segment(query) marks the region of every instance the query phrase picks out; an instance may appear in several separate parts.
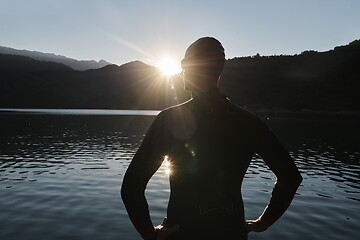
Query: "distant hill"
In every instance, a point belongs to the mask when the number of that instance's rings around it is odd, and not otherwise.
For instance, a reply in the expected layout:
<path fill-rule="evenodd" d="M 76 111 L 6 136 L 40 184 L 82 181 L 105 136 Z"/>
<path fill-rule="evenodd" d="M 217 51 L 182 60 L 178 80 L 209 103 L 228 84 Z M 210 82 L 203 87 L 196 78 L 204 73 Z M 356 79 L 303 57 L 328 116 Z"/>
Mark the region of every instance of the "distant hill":
<path fill-rule="evenodd" d="M 344 111 L 351 110 L 360 112 L 360 67 L 360 40 L 356 40 L 345 46 L 336 47 L 332 50 L 324 52 L 309 51 L 305 51 L 298 55 L 292 56 L 285 55 L 275 56 L 261 56 L 257 55 L 250 57 L 245 57 L 230 59 L 226 61 L 225 67 L 220 85 L 221 89 L 235 102 L 248 108 L 258 110 L 262 108 L 277 110 L 289 110 L 293 111 L 306 109 L 328 111 Z"/>
<path fill-rule="evenodd" d="M 15 49 L 7 47 L 0 46 L 0 54 L 16 55 L 21 56 L 25 56 L 30 57 L 37 60 L 43 61 L 47 61 L 65 64 L 66 65 L 76 70 L 82 71 L 90 69 L 97 69 L 105 66 L 110 64 L 112 64 L 104 60 L 97 61 L 93 60 L 78 60 L 59 55 L 56 55 L 52 53 L 44 53 L 36 51 L 20 50 Z"/>
<path fill-rule="evenodd" d="M 165 76 L 163 76 L 157 68 L 150 66 L 138 61 L 136 61 L 119 66 L 115 65 L 109 65 L 99 69 L 83 71 L 75 71 L 64 65 L 56 63 L 44 62 L 21 56 L 4 55 L 0 55 L 0 98 L 0 108 L 76 108 L 99 109 L 161 109 L 184 101 L 189 98 L 189 94 L 184 93 L 180 80 L 176 84 L 176 89 L 179 89 L 179 96 L 178 101 L 173 97 L 175 93 L 171 88 Z"/>
<path fill-rule="evenodd" d="M 181 76 L 176 75 L 168 79 L 160 73 L 158 69 L 138 61 L 131 62 L 120 66 L 114 65 L 108 65 L 99 69 L 83 71 L 76 71 L 62 64 L 40 61 L 29 58 L 2 54 L 0 58 L 0 108 L 89 108 L 112 109 L 161 109 L 187 100 L 190 96 L 188 92 L 184 91 Z M 360 40 L 356 40 L 348 45 L 337 47 L 332 50 L 324 52 L 306 51 L 300 54 L 292 56 L 257 56 L 236 58 L 227 60 L 220 84 L 221 89 L 233 102 L 252 110 L 283 111 L 294 111 L 307 110 L 332 112 L 347 111 L 360 113 L 360 74 L 359 70 L 360 62 Z"/>
<path fill-rule="evenodd" d="M 30 72 L 34 73 L 41 72 L 51 72 L 56 71 L 54 72 L 65 71 L 69 71 L 74 70 L 71 68 L 63 64 L 54 62 L 44 61 L 37 61 L 32 58 L 23 56 L 12 55 L 4 54 L 0 54 L 0 72 L 6 73 L 7 72 L 15 73 L 24 72 Z"/>

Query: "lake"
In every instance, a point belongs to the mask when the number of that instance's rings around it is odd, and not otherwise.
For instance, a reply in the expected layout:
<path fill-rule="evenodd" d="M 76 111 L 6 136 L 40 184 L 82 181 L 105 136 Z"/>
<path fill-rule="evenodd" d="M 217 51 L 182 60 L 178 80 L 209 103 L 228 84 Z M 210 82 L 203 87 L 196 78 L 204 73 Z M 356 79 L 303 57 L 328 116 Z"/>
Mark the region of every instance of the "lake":
<path fill-rule="evenodd" d="M 132 240 L 140 239 L 129 220 L 119 194 L 123 176 L 147 129 L 158 112 L 104 112 L 93 110 L 70 111 L 62 110 L 16 112 L 8 109 L 0 114 L 0 238 L 5 240 L 26 239 L 110 239 Z M 292 155 L 304 179 L 289 209 L 281 219 L 264 233 L 249 233 L 249 239 L 295 239 L 320 240 L 339 239 L 356 240 L 360 239 L 360 168 L 359 119 L 345 118 L 293 118 L 280 118 L 263 116 L 264 121 L 270 126 Z M 257 156 L 254 157 L 244 181 L 242 191 L 247 219 L 256 219 L 268 202 L 275 177 Z M 165 166 L 162 166 L 151 180 L 146 191 L 151 213 L 154 224 L 159 224 L 165 216 L 169 193 L 169 186 Z"/>

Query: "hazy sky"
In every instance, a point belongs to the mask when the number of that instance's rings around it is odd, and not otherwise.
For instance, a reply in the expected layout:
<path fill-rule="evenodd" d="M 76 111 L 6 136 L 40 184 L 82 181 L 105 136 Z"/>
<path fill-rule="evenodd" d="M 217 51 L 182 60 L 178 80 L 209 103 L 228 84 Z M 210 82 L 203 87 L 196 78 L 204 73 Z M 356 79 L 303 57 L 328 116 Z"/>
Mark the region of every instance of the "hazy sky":
<path fill-rule="evenodd" d="M 180 60 L 189 44 L 203 36 L 214 36 L 222 42 L 225 48 L 227 58 L 257 54 L 266 55 L 300 53 L 305 50 L 325 51 L 360 38 L 360 0 L 203 0 L 48 0 L 0 0 L 0 45 L 14 48 L 50 52 L 78 59 L 104 59 L 113 63 L 120 64 L 135 60 L 140 60 L 146 63 L 152 64 L 164 56 L 171 56 Z"/>

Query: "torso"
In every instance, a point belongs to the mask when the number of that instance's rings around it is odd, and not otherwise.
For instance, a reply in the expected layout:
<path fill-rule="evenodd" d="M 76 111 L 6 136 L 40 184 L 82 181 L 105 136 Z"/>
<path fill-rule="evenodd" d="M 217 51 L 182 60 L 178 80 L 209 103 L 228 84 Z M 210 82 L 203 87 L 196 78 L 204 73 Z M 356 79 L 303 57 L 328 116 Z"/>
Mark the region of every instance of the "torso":
<path fill-rule="evenodd" d="M 181 229 L 170 239 L 183 239 L 181 234 L 196 233 L 203 234 L 197 239 L 210 239 L 218 234 L 216 229 L 222 228 L 229 228 L 229 236 L 239 236 L 243 239 L 247 238 L 244 226 L 244 212 L 241 194 L 241 184 L 254 152 L 254 138 L 253 134 L 257 122 L 256 117 L 230 103 L 226 98 L 221 95 L 209 104 L 196 99 L 176 107 L 164 111 L 168 131 L 170 148 L 168 155 L 171 163 L 172 173 L 170 177 L 171 193 L 168 208 L 168 226 L 179 224 Z"/>

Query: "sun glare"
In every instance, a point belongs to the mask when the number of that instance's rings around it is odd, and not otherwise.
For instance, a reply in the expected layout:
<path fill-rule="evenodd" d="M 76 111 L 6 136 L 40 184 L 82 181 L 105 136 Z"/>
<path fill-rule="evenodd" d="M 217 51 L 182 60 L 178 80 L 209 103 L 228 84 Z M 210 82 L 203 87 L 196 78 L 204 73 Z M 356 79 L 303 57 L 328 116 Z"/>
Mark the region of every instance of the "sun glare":
<path fill-rule="evenodd" d="M 173 58 L 164 58 L 160 60 L 156 66 L 160 69 L 162 73 L 168 76 L 176 74 L 181 72 L 181 68 L 179 63 Z"/>
<path fill-rule="evenodd" d="M 165 173 L 169 175 L 172 173 L 171 168 L 170 160 L 168 156 L 166 155 L 164 158 L 165 169 Z"/>

